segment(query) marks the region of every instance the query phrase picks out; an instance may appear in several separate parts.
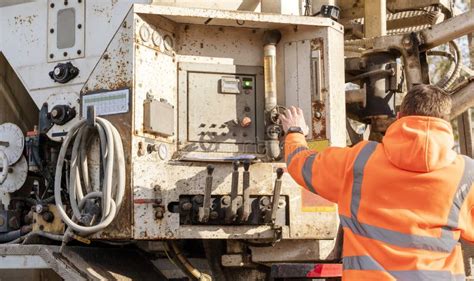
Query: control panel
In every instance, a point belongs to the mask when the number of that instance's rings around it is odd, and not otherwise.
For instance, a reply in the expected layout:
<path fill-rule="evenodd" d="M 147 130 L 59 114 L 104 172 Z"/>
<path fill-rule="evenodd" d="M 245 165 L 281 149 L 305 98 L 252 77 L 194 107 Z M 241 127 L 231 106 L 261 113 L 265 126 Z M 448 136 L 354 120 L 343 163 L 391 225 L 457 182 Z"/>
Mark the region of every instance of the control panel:
<path fill-rule="evenodd" d="M 208 65 L 193 65 L 192 69 L 188 69 L 185 76 L 186 81 L 180 81 L 180 86 L 185 87 L 180 89 L 180 108 L 185 103 L 187 114 L 180 109 L 179 118 L 181 122 L 186 119 L 186 131 L 180 131 L 180 141 L 192 146 L 201 151 L 226 152 L 238 152 L 234 149 L 228 149 L 218 144 L 237 145 L 257 144 L 259 138 L 258 129 L 263 119 L 263 92 L 258 90 L 262 79 L 258 67 L 246 67 L 240 72 L 236 66 L 225 66 L 235 68 L 229 71 L 215 72 L 206 71 Z M 239 151 L 247 153 L 250 151 Z"/>

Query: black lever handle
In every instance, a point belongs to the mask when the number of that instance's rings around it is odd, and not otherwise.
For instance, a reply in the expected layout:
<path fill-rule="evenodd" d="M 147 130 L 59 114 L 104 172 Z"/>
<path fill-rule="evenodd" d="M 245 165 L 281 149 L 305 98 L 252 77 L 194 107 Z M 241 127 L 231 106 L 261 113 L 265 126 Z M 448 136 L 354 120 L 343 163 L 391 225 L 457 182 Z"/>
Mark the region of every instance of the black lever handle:
<path fill-rule="evenodd" d="M 243 177 L 243 198 L 242 202 L 243 208 L 241 217 L 241 221 L 247 221 L 249 217 L 250 213 L 250 188 L 249 190 L 250 184 L 250 174 L 249 170 L 250 166 L 250 161 L 246 160 L 243 164 L 244 168 Z"/>
<path fill-rule="evenodd" d="M 278 207 L 280 198 L 282 181 L 282 177 L 284 173 L 284 171 L 282 168 L 278 168 L 276 172 L 277 176 L 276 180 L 275 181 L 272 200 L 272 207 L 269 217 L 268 214 L 265 218 L 265 222 L 275 224 Z"/>
<path fill-rule="evenodd" d="M 236 218 L 239 205 L 239 203 L 237 199 L 238 195 L 238 185 L 239 171 L 240 162 L 238 161 L 234 161 L 233 164 L 233 168 L 231 186 L 230 207 L 226 211 L 226 223 L 230 223 L 234 221 Z"/>
<path fill-rule="evenodd" d="M 203 223 L 208 221 L 209 220 L 211 204 L 211 200 L 212 184 L 213 178 L 214 166 L 210 165 L 207 166 L 207 171 L 206 184 L 204 192 L 203 206 L 199 208 L 198 218 L 199 222 Z"/>

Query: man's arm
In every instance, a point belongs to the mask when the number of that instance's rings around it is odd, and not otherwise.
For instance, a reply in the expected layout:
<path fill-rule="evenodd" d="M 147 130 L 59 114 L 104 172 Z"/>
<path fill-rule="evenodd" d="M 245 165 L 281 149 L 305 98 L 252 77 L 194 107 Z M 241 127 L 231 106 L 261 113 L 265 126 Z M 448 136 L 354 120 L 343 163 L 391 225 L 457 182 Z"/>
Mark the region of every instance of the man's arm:
<path fill-rule="evenodd" d="M 292 107 L 285 111 L 285 115 L 280 117 L 284 131 L 287 132 L 292 127 L 298 127 L 302 128 L 303 133 L 297 133 L 295 132 L 287 134 L 285 141 L 285 159 L 289 173 L 298 184 L 312 192 L 317 194 L 333 202 L 337 203 L 341 192 L 344 185 L 346 166 L 350 148 L 340 148 L 334 147 L 328 148 L 319 153 L 313 150 L 309 150 L 305 139 L 308 129 L 304 119 L 302 109 Z"/>

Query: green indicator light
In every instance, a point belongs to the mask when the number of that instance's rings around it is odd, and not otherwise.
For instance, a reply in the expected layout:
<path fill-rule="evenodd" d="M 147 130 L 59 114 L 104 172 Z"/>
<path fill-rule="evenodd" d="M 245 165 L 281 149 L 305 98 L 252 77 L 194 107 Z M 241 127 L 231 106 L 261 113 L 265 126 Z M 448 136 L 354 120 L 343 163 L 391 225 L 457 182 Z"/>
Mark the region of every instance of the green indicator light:
<path fill-rule="evenodd" d="M 244 82 L 245 86 L 251 86 L 251 82 L 250 81 L 246 81 Z"/>

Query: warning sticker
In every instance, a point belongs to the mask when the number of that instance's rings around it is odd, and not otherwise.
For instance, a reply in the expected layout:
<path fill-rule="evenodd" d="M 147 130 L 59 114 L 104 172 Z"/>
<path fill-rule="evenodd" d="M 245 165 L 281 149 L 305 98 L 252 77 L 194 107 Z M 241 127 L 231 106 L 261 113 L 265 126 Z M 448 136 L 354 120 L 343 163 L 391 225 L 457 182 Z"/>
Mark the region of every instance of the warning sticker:
<path fill-rule="evenodd" d="M 110 115 L 114 114 L 125 113 L 129 111 L 129 89 L 124 89 L 120 90 L 91 94 L 82 96 L 82 116 L 85 117 L 87 116 L 87 110 L 88 106 L 95 106 L 96 115 L 99 116 Z"/>

